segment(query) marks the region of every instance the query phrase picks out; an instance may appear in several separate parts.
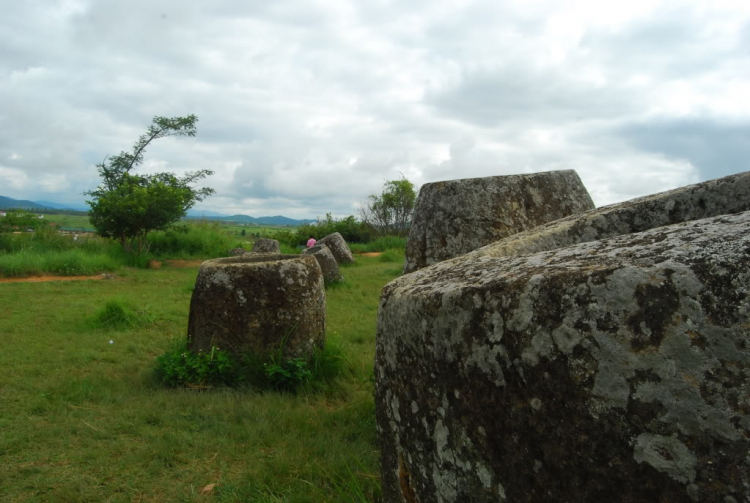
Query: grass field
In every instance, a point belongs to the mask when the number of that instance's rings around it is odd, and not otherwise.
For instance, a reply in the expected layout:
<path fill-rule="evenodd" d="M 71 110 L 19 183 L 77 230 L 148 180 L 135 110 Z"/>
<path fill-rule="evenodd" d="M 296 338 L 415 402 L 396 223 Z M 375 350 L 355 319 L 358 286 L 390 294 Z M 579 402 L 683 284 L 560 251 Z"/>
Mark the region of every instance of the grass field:
<path fill-rule="evenodd" d="M 374 414 L 372 374 L 376 317 L 380 288 L 400 273 L 402 257 L 360 257 L 357 263 L 344 269 L 345 282 L 327 290 L 328 338 L 340 342 L 346 355 L 345 374 L 322 392 L 292 395 L 248 389 L 196 391 L 161 388 L 153 378 L 154 358 L 185 339 L 190 298 L 198 267 L 180 269 L 167 266 L 159 270 L 122 269 L 114 280 L 0 284 L 0 332 L 4 348 L 0 357 L 0 501 L 79 502 L 154 502 L 199 501 L 236 502 L 337 502 L 374 501 L 379 493 L 379 473 Z M 101 329 L 91 320 L 113 298 L 139 307 L 145 321 L 138 327 L 118 331 Z"/>

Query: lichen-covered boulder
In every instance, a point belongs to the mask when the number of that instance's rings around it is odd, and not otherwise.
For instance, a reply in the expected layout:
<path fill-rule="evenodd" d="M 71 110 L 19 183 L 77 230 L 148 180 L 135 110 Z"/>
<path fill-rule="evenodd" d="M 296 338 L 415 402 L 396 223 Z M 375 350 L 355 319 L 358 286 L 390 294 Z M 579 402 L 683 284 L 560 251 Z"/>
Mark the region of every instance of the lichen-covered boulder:
<path fill-rule="evenodd" d="M 574 169 L 539 173 L 444 181 L 425 184 L 421 188 L 415 207 L 408 236 L 404 272 L 408 273 L 441 261 L 456 257 L 511 235 L 548 222 L 595 208 L 594 203 Z"/>
<path fill-rule="evenodd" d="M 393 280 L 382 291 L 378 321 L 375 370 L 377 421 L 381 447 L 384 502 L 595 502 L 750 501 L 750 212 L 693 221 L 536 254 L 513 257 L 462 256 Z"/>
<path fill-rule="evenodd" d="M 347 263 L 353 263 L 355 260 L 351 251 L 343 237 L 340 233 L 336 232 L 325 237 L 317 241 L 317 245 L 326 245 L 332 253 L 338 264 Z"/>
<path fill-rule="evenodd" d="M 330 250 L 327 246 L 323 244 L 304 249 L 302 253 L 311 255 L 317 259 L 323 273 L 324 279 L 327 282 L 337 282 L 343 280 L 338 264 Z"/>
<path fill-rule="evenodd" d="M 324 347 L 326 320 L 325 292 L 322 272 L 318 263 L 312 256 L 297 255 L 245 254 L 241 256 L 208 260 L 201 263 L 191 301 L 188 329 L 188 344 L 190 349 L 208 351 L 214 346 L 239 354 L 250 352 L 256 355 L 266 355 L 282 347 L 285 357 L 309 357 L 315 349 Z"/>
<path fill-rule="evenodd" d="M 257 253 L 273 253 L 277 254 L 280 253 L 280 245 L 278 240 L 266 238 L 260 238 L 255 241 L 253 245 L 252 252 Z"/>
<path fill-rule="evenodd" d="M 564 218 L 514 235 L 481 248 L 472 253 L 477 255 L 500 256 L 520 255 L 555 249 L 575 244 L 627 234 L 687 221 L 750 210 L 750 171 L 737 174 L 635 199 Z"/>
<path fill-rule="evenodd" d="M 241 247 L 237 247 L 229 251 L 229 256 L 233 256 L 231 257 L 243 255 L 249 252 L 249 251 Z"/>

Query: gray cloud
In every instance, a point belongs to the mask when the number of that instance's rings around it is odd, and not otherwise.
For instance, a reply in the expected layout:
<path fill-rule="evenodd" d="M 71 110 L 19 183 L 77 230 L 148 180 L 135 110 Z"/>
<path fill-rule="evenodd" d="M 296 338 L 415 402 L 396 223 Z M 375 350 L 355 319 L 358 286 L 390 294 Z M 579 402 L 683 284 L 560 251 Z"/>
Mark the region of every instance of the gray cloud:
<path fill-rule="evenodd" d="M 155 115 L 199 115 L 198 137 L 161 140 L 148 149 L 143 171 L 213 169 L 217 174 L 204 182 L 218 191 L 200 207 L 220 212 L 306 217 L 356 214 L 357 204 L 403 174 L 418 185 L 434 180 L 576 168 L 599 205 L 746 169 L 749 104 L 744 96 L 749 85 L 750 6 L 663 1 L 658 3 L 512 2 L 339 2 L 333 3 L 220 1 L 216 2 L 59 0 L 8 3 L 0 26 L 0 195 L 74 202 L 98 183 L 94 164 L 131 146 Z"/>

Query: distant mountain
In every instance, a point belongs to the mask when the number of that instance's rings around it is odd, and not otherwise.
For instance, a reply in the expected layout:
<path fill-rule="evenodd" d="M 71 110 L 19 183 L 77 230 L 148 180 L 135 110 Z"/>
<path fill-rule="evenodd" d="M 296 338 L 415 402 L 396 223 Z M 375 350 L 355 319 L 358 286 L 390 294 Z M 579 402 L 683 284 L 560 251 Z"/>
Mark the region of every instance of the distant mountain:
<path fill-rule="evenodd" d="M 308 223 L 314 223 L 316 220 L 304 219 L 298 220 L 278 215 L 276 216 L 253 217 L 245 215 L 219 216 L 208 216 L 198 217 L 188 214 L 188 218 L 204 218 L 208 220 L 227 221 L 260 225 L 294 226 L 298 226 Z"/>
<path fill-rule="evenodd" d="M 191 209 L 187 211 L 187 217 L 190 218 L 214 217 L 227 217 L 228 215 L 216 212 L 204 210 L 196 209 Z"/>
<path fill-rule="evenodd" d="M 297 226 L 309 223 L 314 223 L 316 220 L 304 219 L 298 220 L 278 215 L 274 216 L 254 217 L 243 215 L 233 215 L 231 216 L 216 212 L 203 210 L 192 209 L 187 212 L 187 219 L 202 219 L 222 221 L 228 221 L 260 225 L 293 226 Z M 91 209 L 87 205 L 77 204 L 66 204 L 47 201 L 39 201 L 19 200 L 4 196 L 0 196 L 0 209 L 18 208 L 38 211 L 49 210 L 70 210 L 87 212 Z"/>
<path fill-rule="evenodd" d="M 34 201 L 37 203 L 44 206 L 51 208 L 65 210 L 85 211 L 86 212 L 90 211 L 89 205 L 79 204 L 70 204 L 58 203 L 46 201 Z"/>
<path fill-rule="evenodd" d="M 12 208 L 41 210 L 46 209 L 54 209 L 52 208 L 32 201 L 26 200 L 19 200 L 3 196 L 0 196 L 0 209 L 8 209 Z"/>

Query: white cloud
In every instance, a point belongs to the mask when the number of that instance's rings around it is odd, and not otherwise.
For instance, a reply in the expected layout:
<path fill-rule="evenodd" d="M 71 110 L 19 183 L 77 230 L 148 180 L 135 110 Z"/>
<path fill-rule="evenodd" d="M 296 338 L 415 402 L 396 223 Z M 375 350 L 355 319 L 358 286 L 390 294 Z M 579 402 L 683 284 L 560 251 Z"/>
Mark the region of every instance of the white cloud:
<path fill-rule="evenodd" d="M 306 217 L 355 214 L 358 202 L 381 189 L 384 181 L 404 175 L 418 184 L 444 179 L 576 168 L 598 205 L 748 169 L 750 102 L 745 96 L 750 85 L 750 4 L 741 1 L 701 2 L 635 0 L 630 2 L 443 0 L 431 2 L 244 2 L 233 0 L 203 3 L 160 0 L 62 1 L 9 3 L 0 22 L 0 195 L 73 201 L 98 183 L 94 163 L 130 148 L 155 115 L 199 115 L 198 138 L 161 140 L 148 149 L 143 171 L 213 169 L 216 174 L 204 182 L 218 192 L 199 206 L 221 212 Z"/>

